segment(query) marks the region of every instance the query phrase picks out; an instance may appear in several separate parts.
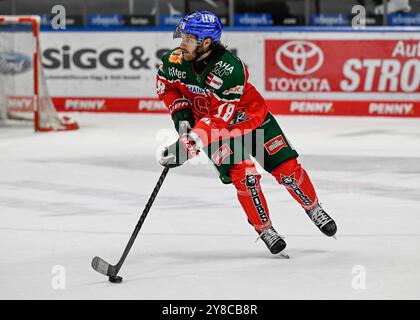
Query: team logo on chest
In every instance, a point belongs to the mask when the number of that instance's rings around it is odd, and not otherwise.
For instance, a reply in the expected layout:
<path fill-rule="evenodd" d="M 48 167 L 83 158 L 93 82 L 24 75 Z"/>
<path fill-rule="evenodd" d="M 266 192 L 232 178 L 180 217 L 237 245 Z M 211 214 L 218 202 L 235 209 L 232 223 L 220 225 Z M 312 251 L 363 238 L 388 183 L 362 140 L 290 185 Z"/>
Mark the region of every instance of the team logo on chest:
<path fill-rule="evenodd" d="M 201 96 L 195 96 L 193 102 L 194 107 L 195 111 L 201 115 L 208 115 L 210 111 L 210 102 L 205 97 Z"/>

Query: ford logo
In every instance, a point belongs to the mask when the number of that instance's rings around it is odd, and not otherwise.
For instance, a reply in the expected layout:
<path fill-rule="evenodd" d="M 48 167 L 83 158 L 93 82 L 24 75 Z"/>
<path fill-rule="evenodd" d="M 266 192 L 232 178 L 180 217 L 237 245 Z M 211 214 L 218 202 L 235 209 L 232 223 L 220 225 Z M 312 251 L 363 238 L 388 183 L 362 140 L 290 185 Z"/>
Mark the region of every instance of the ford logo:
<path fill-rule="evenodd" d="M 32 63 L 31 62 L 31 58 L 25 55 L 20 53 L 10 52 L 0 52 L 0 74 L 13 75 L 25 72 L 26 71 L 31 68 Z"/>
<path fill-rule="evenodd" d="M 276 52 L 276 63 L 281 69 L 290 74 L 297 75 L 305 75 L 313 73 L 321 67 L 324 59 L 322 50 L 318 46 L 311 42 L 301 40 L 303 41 L 290 41 L 282 45 Z"/>

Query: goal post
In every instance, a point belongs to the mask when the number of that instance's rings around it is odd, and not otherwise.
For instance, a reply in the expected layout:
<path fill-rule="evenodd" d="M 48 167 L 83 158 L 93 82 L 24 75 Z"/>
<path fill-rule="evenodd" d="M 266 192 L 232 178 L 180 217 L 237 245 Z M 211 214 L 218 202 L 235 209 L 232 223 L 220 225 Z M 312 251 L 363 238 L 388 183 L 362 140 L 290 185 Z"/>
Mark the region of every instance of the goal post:
<path fill-rule="evenodd" d="M 79 128 L 78 124 L 66 116 L 60 118 L 49 95 L 43 68 L 41 63 L 40 24 L 41 20 L 39 16 L 4 16 L 0 15 L 0 119 L 5 120 L 10 119 L 25 120 L 29 120 L 33 121 L 35 131 L 41 132 L 46 131 L 52 131 L 75 130 Z"/>

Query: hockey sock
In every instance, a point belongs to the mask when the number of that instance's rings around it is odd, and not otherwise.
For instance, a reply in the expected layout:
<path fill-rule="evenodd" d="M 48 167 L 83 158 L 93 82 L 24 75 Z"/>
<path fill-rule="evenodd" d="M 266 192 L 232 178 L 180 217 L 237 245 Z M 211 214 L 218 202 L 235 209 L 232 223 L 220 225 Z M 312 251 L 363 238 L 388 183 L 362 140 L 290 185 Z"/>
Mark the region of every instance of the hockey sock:
<path fill-rule="evenodd" d="M 292 196 L 305 210 L 309 210 L 313 208 L 317 205 L 318 201 L 316 193 L 311 181 L 308 175 L 295 158 L 286 161 L 273 171 L 271 173 L 276 179 L 279 183 L 284 185 Z"/>
<path fill-rule="evenodd" d="M 263 193 L 260 186 L 260 181 L 261 177 L 258 173 L 253 162 L 250 160 L 246 160 L 232 167 L 230 174 L 233 183 L 237 190 L 237 196 L 248 218 L 248 220 L 254 227 L 257 232 L 261 232 L 266 229 L 271 227 L 271 221 L 269 215 L 268 207 Z"/>

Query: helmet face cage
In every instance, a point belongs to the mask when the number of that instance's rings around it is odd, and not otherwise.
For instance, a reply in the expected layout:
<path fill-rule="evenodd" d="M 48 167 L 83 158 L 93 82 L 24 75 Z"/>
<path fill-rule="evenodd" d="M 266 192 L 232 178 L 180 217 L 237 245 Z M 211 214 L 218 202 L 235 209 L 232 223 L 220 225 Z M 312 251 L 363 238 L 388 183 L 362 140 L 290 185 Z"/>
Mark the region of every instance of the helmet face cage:
<path fill-rule="evenodd" d="M 185 16 L 181 21 L 177 27 L 173 35 L 173 39 L 183 37 L 187 34 L 190 34 L 196 36 L 198 45 L 200 45 L 204 39 L 209 38 L 212 40 L 212 43 L 217 43 L 220 39 L 222 31 L 222 25 L 220 19 L 214 14 L 208 11 L 197 11 L 192 13 Z"/>

